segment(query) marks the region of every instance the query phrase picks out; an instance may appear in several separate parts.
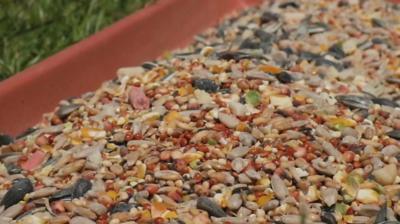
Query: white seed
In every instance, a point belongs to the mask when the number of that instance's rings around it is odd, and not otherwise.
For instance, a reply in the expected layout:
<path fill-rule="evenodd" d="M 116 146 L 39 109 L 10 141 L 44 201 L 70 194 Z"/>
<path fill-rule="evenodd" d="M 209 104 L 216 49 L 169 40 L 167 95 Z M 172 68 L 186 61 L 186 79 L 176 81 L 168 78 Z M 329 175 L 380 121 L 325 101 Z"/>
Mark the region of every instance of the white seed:
<path fill-rule="evenodd" d="M 384 166 L 384 167 L 374 171 L 372 173 L 373 176 L 378 183 L 382 185 L 388 185 L 393 184 L 396 178 L 397 174 L 397 168 L 395 164 L 391 164 Z"/>

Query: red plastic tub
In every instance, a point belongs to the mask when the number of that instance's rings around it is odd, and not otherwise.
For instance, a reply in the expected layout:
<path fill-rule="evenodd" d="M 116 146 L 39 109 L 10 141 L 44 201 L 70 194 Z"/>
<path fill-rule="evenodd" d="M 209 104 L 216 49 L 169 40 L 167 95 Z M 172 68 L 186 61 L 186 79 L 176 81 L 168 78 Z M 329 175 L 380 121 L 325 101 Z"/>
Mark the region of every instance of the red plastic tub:
<path fill-rule="evenodd" d="M 252 5 L 259 4 L 262 0 L 159 0 L 158 2 L 118 22 L 112 26 L 84 40 L 0 83 L 0 133 L 15 135 L 39 122 L 43 113 L 51 111 L 60 100 L 79 95 L 85 92 L 96 89 L 103 81 L 111 79 L 115 76 L 117 68 L 124 66 L 138 65 L 144 61 L 154 59 L 165 51 L 186 45 L 191 41 L 194 35 L 215 24 L 225 15 L 232 12 Z"/>

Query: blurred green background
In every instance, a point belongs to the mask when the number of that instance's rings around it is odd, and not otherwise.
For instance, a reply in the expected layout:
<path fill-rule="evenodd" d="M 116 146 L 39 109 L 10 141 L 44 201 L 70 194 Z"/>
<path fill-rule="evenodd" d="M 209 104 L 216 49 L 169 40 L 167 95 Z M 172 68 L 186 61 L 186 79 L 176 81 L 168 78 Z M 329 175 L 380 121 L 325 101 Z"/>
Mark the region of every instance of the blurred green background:
<path fill-rule="evenodd" d="M 0 81 L 20 71 L 31 65 L 36 63 L 78 41 L 96 32 L 138 9 L 142 8 L 152 0 L 0 0 Z"/>

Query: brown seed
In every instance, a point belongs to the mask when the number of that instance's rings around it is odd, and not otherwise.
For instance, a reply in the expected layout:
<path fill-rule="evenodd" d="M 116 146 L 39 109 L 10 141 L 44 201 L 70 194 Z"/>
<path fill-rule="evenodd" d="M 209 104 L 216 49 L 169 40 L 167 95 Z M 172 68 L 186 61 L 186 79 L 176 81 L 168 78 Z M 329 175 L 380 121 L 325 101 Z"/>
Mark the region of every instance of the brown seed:
<path fill-rule="evenodd" d="M 274 192 L 278 198 L 282 200 L 283 199 L 288 195 L 288 189 L 283 180 L 277 175 L 273 175 L 271 179 L 271 185 Z"/>
<path fill-rule="evenodd" d="M 187 105 L 187 109 L 190 110 L 196 110 L 200 108 L 200 104 L 196 103 L 190 103 Z"/>
<path fill-rule="evenodd" d="M 85 217 L 80 216 L 76 216 L 74 217 L 70 220 L 70 224 L 96 224 L 95 222 Z"/>
<path fill-rule="evenodd" d="M 45 187 L 28 194 L 26 197 L 28 197 L 30 199 L 35 199 L 43 197 L 46 197 L 54 193 L 59 190 L 55 187 Z"/>
<path fill-rule="evenodd" d="M 393 184 L 394 180 L 395 181 L 397 174 L 397 166 L 394 164 L 390 164 L 388 165 L 387 165 L 382 168 L 376 170 L 372 172 L 372 175 L 379 184 L 384 185 L 388 185 Z"/>
<path fill-rule="evenodd" d="M 138 151 L 134 151 L 129 153 L 125 156 L 126 161 L 127 159 L 127 164 L 130 166 L 134 165 L 138 159 L 139 157 L 139 153 Z"/>
<path fill-rule="evenodd" d="M 129 213 L 131 212 L 118 212 L 116 213 L 115 213 L 111 215 L 111 219 L 116 219 L 120 221 L 121 222 L 126 222 L 133 219 L 134 218 L 136 218 Z"/>
<path fill-rule="evenodd" d="M 117 175 L 121 175 L 124 171 L 123 167 L 121 165 L 117 164 L 113 164 L 110 168 L 110 171 Z"/>
<path fill-rule="evenodd" d="M 64 224 L 69 223 L 70 219 L 67 215 L 59 215 L 54 217 L 49 220 L 49 224 Z"/>
<path fill-rule="evenodd" d="M 107 208 L 102 204 L 95 202 L 89 202 L 88 207 L 88 208 L 94 212 L 98 215 L 102 215 L 106 213 L 107 212 Z"/>
<path fill-rule="evenodd" d="M 159 170 L 154 173 L 154 177 L 158 179 L 167 180 L 178 180 L 182 179 L 182 177 L 178 172 L 171 170 Z"/>
<path fill-rule="evenodd" d="M 174 105 L 176 105 L 176 103 L 172 100 L 170 100 L 164 103 L 164 107 L 168 110 L 171 110 Z"/>
<path fill-rule="evenodd" d="M 248 81 L 249 80 L 241 79 L 237 82 L 237 86 L 242 90 L 246 90 L 250 88 L 250 85 Z"/>
<path fill-rule="evenodd" d="M 171 151 L 162 151 L 160 154 L 160 160 L 166 161 L 170 159 L 171 157 Z"/>
<path fill-rule="evenodd" d="M 82 207 L 77 206 L 74 211 L 75 212 L 80 215 L 84 217 L 86 217 L 93 220 L 96 219 L 97 215 L 89 209 Z"/>
<path fill-rule="evenodd" d="M 35 141 L 36 144 L 40 146 L 43 146 L 48 144 L 49 142 L 48 138 L 44 135 L 43 134 L 39 136 L 38 136 Z"/>
<path fill-rule="evenodd" d="M 19 203 L 16 204 L 11 206 L 4 210 L 1 215 L 5 217 L 11 218 L 15 218 L 18 215 L 23 212 L 24 206 L 23 204 Z"/>
<path fill-rule="evenodd" d="M 58 176 L 66 176 L 74 172 L 80 171 L 83 166 L 84 166 L 85 162 L 85 160 L 81 159 L 83 160 L 78 160 L 68 164 L 59 170 L 59 172 L 55 175 Z"/>

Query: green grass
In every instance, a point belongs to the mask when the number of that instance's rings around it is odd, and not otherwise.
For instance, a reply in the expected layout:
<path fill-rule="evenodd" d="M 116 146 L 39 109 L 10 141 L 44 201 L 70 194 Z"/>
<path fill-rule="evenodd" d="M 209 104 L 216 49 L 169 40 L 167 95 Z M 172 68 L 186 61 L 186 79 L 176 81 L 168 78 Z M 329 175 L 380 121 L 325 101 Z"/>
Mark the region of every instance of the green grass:
<path fill-rule="evenodd" d="M 100 30 L 106 26 L 142 7 L 152 0 L 0 0 L 0 80 L 4 79 L 24 69 L 29 66 L 38 62 L 74 43 Z"/>

